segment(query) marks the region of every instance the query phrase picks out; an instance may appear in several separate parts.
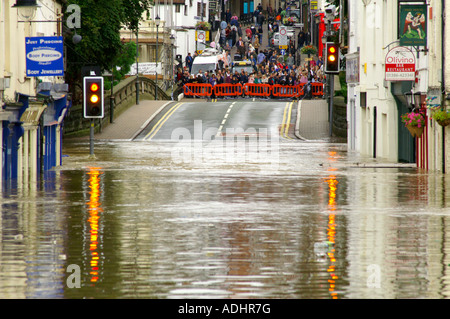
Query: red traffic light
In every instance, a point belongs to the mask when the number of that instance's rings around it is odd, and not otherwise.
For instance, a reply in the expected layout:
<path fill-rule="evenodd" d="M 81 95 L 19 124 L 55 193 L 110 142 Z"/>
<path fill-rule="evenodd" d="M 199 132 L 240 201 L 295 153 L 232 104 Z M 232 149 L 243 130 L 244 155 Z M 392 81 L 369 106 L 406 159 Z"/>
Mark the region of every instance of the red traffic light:
<path fill-rule="evenodd" d="M 332 42 L 327 42 L 326 45 L 325 69 L 325 73 L 339 73 L 340 63 L 339 54 L 339 50 L 338 45 Z"/>
<path fill-rule="evenodd" d="M 96 83 L 92 83 L 90 86 L 90 90 L 93 92 L 94 92 L 98 91 L 99 87 L 100 86 Z"/>

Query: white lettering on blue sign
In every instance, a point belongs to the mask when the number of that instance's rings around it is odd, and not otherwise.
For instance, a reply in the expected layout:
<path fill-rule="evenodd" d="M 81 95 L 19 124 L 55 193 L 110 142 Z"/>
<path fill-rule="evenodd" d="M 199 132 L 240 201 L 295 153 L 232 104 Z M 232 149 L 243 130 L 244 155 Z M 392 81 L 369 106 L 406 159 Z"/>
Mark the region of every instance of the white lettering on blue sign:
<path fill-rule="evenodd" d="M 28 37 L 25 39 L 26 51 L 26 56 L 27 76 L 60 76 L 64 75 L 63 48 L 63 37 L 53 37 Z"/>

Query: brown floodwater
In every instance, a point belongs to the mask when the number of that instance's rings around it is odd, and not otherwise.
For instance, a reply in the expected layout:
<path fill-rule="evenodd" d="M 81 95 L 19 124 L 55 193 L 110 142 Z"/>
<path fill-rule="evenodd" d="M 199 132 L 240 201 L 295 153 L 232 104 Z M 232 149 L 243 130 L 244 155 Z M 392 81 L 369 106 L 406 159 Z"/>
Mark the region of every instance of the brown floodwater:
<path fill-rule="evenodd" d="M 444 174 L 427 172 L 408 166 L 360 157 L 348 152 L 346 144 L 282 140 L 250 147 L 248 138 L 233 152 L 230 145 L 188 141 L 177 143 L 167 141 L 135 142 L 123 141 L 95 143 L 95 158 L 89 156 L 89 143 L 85 140 L 65 140 L 63 166 L 47 173 L 43 182 L 4 189 L 1 199 L 0 234 L 0 298 L 232 298 L 339 299 L 364 298 L 448 298 L 450 285 L 447 234 L 450 223 L 449 195 L 450 177 Z"/>

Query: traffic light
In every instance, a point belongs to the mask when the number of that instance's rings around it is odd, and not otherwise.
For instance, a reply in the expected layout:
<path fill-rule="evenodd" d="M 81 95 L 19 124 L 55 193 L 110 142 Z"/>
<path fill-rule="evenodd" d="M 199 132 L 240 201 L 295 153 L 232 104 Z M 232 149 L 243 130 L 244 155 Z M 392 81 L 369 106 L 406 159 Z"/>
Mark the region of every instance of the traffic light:
<path fill-rule="evenodd" d="M 325 67 L 325 73 L 339 73 L 340 60 L 339 53 L 339 48 L 337 44 L 331 42 L 327 42 L 326 44 Z"/>
<path fill-rule="evenodd" d="M 84 118 L 104 118 L 104 108 L 103 89 L 104 85 L 103 81 L 103 77 L 92 76 L 88 76 L 83 78 L 83 102 Z"/>

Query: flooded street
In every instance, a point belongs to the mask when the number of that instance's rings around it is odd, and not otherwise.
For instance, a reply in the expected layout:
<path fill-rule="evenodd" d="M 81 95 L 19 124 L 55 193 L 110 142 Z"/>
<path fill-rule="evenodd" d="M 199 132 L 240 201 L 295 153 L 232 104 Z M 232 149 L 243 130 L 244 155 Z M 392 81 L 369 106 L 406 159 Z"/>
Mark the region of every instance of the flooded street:
<path fill-rule="evenodd" d="M 263 155 L 260 148 L 237 153 L 225 160 L 221 144 L 196 145 L 160 141 L 144 142 L 95 142 L 95 159 L 89 157 L 89 140 L 65 140 L 63 166 L 49 173 L 44 184 L 3 190 L 1 199 L 2 211 L 0 222 L 0 298 L 281 298 L 285 299 L 416 298 L 447 298 L 450 292 L 448 231 L 450 223 L 449 195 L 450 177 L 418 170 L 413 167 L 360 158 L 347 152 L 346 144 L 282 140 Z"/>

